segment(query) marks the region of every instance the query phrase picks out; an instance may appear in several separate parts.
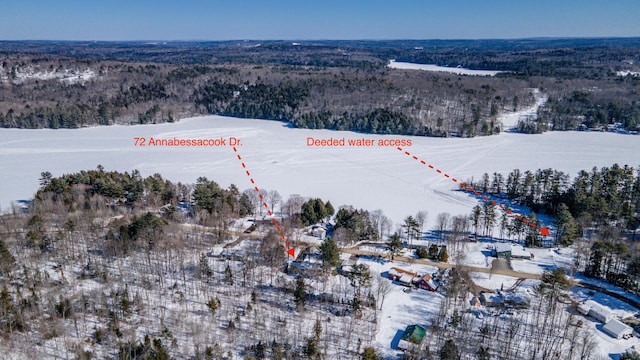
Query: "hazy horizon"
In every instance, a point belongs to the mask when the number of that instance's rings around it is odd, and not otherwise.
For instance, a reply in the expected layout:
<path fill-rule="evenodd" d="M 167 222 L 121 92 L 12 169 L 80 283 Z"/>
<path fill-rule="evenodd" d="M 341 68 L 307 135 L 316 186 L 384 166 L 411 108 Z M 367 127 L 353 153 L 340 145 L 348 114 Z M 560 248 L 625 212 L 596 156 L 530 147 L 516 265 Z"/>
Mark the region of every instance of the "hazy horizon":
<path fill-rule="evenodd" d="M 181 39 L 164 39 L 160 38 L 116 40 L 107 40 L 87 39 L 83 40 L 67 39 L 53 39 L 43 38 L 21 39 L 0 39 L 3 42 L 96 42 L 112 43 L 137 42 L 149 42 L 153 43 L 158 42 L 170 43 L 189 42 L 279 42 L 322 42 L 326 41 L 333 42 L 342 42 L 340 41 L 351 42 L 363 41 L 378 42 L 409 41 L 513 41 L 534 41 L 557 40 L 584 40 L 615 39 L 640 39 L 640 35 L 635 36 L 548 36 L 544 37 L 492 38 L 387 38 L 356 38 L 352 39 L 332 38 L 320 38 L 278 39 L 242 38 L 218 39 L 208 39 L 204 38 L 200 39 L 195 38 L 191 39 L 187 38 Z"/>
<path fill-rule="evenodd" d="M 99 41 L 236 41 L 241 39 L 294 41 L 299 40 L 420 40 L 424 39 L 459 40 L 554 38 L 640 37 L 640 3 L 633 0 L 622 0 L 610 3 L 597 0 L 585 0 L 580 2 L 543 0 L 525 3 L 502 0 L 484 2 L 461 0 L 455 2 L 435 1 L 426 2 L 413 0 L 392 2 L 378 0 L 360 1 L 342 1 L 330 0 L 320 3 L 310 3 L 287 0 L 268 2 L 249 0 L 229 2 L 214 2 L 198 0 L 188 0 L 181 2 L 140 0 L 133 3 L 120 0 L 100 3 L 65 0 L 50 2 L 42 0 L 27 0 L 6 5 L 0 15 L 0 40 Z"/>

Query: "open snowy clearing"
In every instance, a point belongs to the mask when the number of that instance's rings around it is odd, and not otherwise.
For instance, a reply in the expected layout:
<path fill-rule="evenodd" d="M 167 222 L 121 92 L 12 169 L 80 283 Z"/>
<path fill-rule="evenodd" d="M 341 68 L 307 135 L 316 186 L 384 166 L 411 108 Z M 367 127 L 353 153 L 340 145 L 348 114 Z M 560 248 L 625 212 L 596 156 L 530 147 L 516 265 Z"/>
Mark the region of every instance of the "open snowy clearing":
<path fill-rule="evenodd" d="M 380 317 L 378 329 L 376 336 L 376 347 L 388 358 L 395 358 L 402 353 L 396 349 L 403 331 L 408 325 L 417 324 L 427 327 L 440 311 L 441 303 L 444 297 L 440 294 L 412 287 L 411 292 L 404 292 L 407 288 L 393 282 L 390 292 L 385 296 Z M 379 277 L 378 281 L 392 282 L 381 275 L 386 274 L 392 267 L 396 267 L 423 275 L 435 273 L 438 269 L 432 266 L 403 264 L 388 262 L 383 263 L 362 259 L 361 262 L 369 266 L 373 277 Z"/>
<path fill-rule="evenodd" d="M 617 164 L 640 165 L 640 136 L 592 132 L 555 132 L 538 135 L 507 133 L 495 136 L 466 139 L 370 135 L 323 130 L 294 129 L 280 122 L 208 116 L 188 119 L 175 123 L 152 125 L 96 127 L 79 129 L 40 130 L 0 129 L 0 183 L 4 187 L 0 199 L 0 205 L 5 211 L 13 201 L 31 198 L 38 187 L 38 179 L 42 171 L 50 171 L 54 176 L 86 169 L 94 169 L 99 163 L 109 170 L 130 171 L 137 168 L 144 177 L 157 173 L 173 181 L 194 183 L 198 177 L 205 176 L 225 187 L 233 183 L 241 189 L 253 187 L 231 147 L 134 147 L 134 137 L 159 138 L 240 138 L 242 144 L 237 150 L 260 188 L 279 190 L 285 200 L 291 194 L 319 197 L 332 201 L 336 206 L 347 204 L 371 210 L 381 209 L 396 223 L 420 210 L 427 210 L 430 214 L 426 229 L 433 227 L 437 213 L 468 214 L 478 200 L 458 190 L 453 182 L 392 147 L 325 147 L 307 146 L 307 138 L 388 139 L 412 139 L 413 145 L 404 149 L 460 180 L 480 177 L 485 172 L 500 172 L 505 174 L 516 168 L 523 170 L 550 168 L 562 170 L 573 176 L 580 170 Z"/>

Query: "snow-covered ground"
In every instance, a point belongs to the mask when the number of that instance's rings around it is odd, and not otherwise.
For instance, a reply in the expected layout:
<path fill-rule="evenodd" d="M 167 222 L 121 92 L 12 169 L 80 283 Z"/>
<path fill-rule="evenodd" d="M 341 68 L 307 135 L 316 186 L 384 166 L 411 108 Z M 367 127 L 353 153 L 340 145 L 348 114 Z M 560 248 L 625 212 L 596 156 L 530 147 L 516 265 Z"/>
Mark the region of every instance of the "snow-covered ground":
<path fill-rule="evenodd" d="M 408 325 L 416 324 L 427 327 L 439 312 L 441 303 L 444 298 L 441 294 L 420 289 L 413 288 L 407 293 L 402 290 L 408 289 L 380 276 L 387 273 L 392 267 L 396 267 L 423 275 L 435 273 L 438 269 L 431 266 L 415 264 L 403 264 L 388 262 L 382 263 L 370 260 L 361 259 L 360 262 L 364 263 L 370 267 L 372 277 L 378 277 L 378 281 L 390 282 L 391 286 L 389 293 L 385 296 L 380 317 L 378 329 L 376 336 L 376 348 L 388 358 L 396 358 L 401 352 L 397 350 L 397 343 L 402 333 Z"/>
<path fill-rule="evenodd" d="M 446 67 L 430 64 L 422 64 L 403 62 L 398 62 L 394 60 L 390 60 L 388 67 L 393 69 L 414 70 L 418 70 L 440 72 L 444 72 L 462 75 L 489 76 L 494 76 L 499 73 L 504 71 L 482 70 L 476 70 L 468 69 L 460 67 Z"/>
<path fill-rule="evenodd" d="M 170 180 L 193 184 L 200 175 L 214 180 L 224 187 L 235 184 L 241 189 L 253 187 L 231 147 L 181 148 L 134 146 L 134 137 L 176 138 L 240 138 L 241 142 L 238 151 L 259 187 L 269 190 L 278 190 L 285 200 L 291 193 L 331 200 L 336 207 L 345 204 L 371 210 L 380 209 L 396 223 L 420 210 L 427 210 L 430 214 L 425 229 L 433 228 L 437 213 L 448 212 L 452 215 L 469 214 L 478 200 L 463 192 L 453 191 L 455 185 L 448 179 L 407 156 L 393 147 L 307 147 L 307 137 L 324 138 L 411 139 L 414 145 L 405 149 L 461 180 L 480 177 L 484 172 L 500 172 L 506 174 L 514 169 L 529 170 L 552 168 L 564 171 L 573 176 L 580 170 L 617 164 L 640 165 L 640 137 L 601 132 L 554 132 L 538 135 L 507 133 L 495 136 L 466 139 L 370 135 L 324 130 L 293 129 L 281 122 L 208 116 L 181 120 L 177 123 L 151 125 L 95 127 L 79 129 L 38 130 L 0 129 L 0 183 L 3 189 L 0 195 L 0 205 L 5 211 L 13 201 L 31 198 L 37 189 L 41 172 L 50 171 L 54 176 L 94 168 L 100 163 L 108 170 L 130 171 L 137 168 L 144 177 L 157 173 Z"/>
<path fill-rule="evenodd" d="M 531 89 L 531 91 L 534 96 L 536 100 L 535 104 L 529 107 L 519 111 L 504 114 L 500 119 L 501 119 L 503 131 L 516 128 L 520 120 L 528 118 L 533 118 L 537 117 L 537 110 L 547 102 L 548 96 L 545 94 L 541 93 L 539 89 Z"/>
<path fill-rule="evenodd" d="M 512 249 L 521 253 L 528 253 L 533 255 L 532 259 L 525 259 L 513 258 L 510 263 L 513 270 L 516 271 L 531 274 L 541 274 L 546 270 L 552 270 L 556 268 L 562 268 L 569 272 L 575 259 L 573 248 L 527 248 L 511 242 Z M 462 263 L 469 266 L 490 268 L 492 261 L 496 258 L 492 256 L 492 250 L 496 243 L 483 241 L 475 243 L 465 243 L 464 250 L 465 257 L 463 258 Z M 485 285 L 479 284 L 486 287 Z"/>
<path fill-rule="evenodd" d="M 575 258 L 573 248 L 552 248 L 546 249 L 542 248 L 526 248 L 526 251 L 534 255 L 533 259 L 529 260 L 513 259 L 511 262 L 512 268 L 516 271 L 518 271 L 535 274 L 535 273 L 542 274 L 546 270 L 552 270 L 556 268 L 562 268 L 566 270 L 570 269 L 573 265 Z"/>

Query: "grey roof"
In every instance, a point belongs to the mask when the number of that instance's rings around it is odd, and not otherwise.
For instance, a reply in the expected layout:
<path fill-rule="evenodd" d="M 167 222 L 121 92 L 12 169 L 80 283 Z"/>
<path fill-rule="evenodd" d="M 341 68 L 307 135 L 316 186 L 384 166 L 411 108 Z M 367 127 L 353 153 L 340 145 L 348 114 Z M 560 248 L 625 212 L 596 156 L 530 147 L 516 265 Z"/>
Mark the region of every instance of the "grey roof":
<path fill-rule="evenodd" d="M 608 333 L 615 337 L 619 337 L 621 335 L 625 332 L 631 330 L 631 328 L 617 319 L 612 319 L 604 325 L 603 330 Z"/>
<path fill-rule="evenodd" d="M 495 245 L 495 249 L 497 253 L 507 252 L 511 252 L 511 244 L 507 243 L 498 243 Z"/>
<path fill-rule="evenodd" d="M 594 305 L 590 308 L 589 313 L 592 316 L 599 316 L 603 318 L 605 318 L 611 316 L 612 312 L 611 310 L 605 307 L 598 304 L 599 305 Z"/>

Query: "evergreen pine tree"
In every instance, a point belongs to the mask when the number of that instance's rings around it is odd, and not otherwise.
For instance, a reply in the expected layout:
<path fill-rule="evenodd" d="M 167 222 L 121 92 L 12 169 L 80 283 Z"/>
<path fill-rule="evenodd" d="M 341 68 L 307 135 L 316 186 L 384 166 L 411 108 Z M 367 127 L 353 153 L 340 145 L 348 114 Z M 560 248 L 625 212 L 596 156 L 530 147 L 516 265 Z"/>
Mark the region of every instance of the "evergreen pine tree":
<path fill-rule="evenodd" d="M 428 250 L 428 258 L 431 260 L 438 260 L 439 249 L 437 245 L 438 244 L 431 244 Z"/>
<path fill-rule="evenodd" d="M 317 318 L 315 322 L 313 330 L 314 334 L 314 340 L 317 342 L 319 342 L 321 337 L 322 331 L 322 326 L 319 318 Z"/>
<path fill-rule="evenodd" d="M 200 277 L 204 279 L 208 278 L 212 275 L 212 271 L 209 266 L 208 260 L 204 253 L 202 254 L 199 261 L 199 266 L 198 268 Z"/>
<path fill-rule="evenodd" d="M 561 203 L 558 208 L 558 213 L 556 217 L 557 230 L 556 237 L 556 243 L 567 246 L 573 244 L 574 240 L 579 236 L 579 229 L 577 224 L 575 220 L 569 210 L 568 205 Z"/>
<path fill-rule="evenodd" d="M 478 360 L 489 360 L 491 359 L 489 351 L 489 347 L 480 346 L 477 352 Z"/>
<path fill-rule="evenodd" d="M 234 322 L 232 321 L 234 320 L 229 320 L 228 326 L 227 327 L 227 331 L 232 332 L 236 329 L 236 326 Z"/>
<path fill-rule="evenodd" d="M 620 360 L 640 360 L 640 354 L 633 352 L 626 352 L 620 356 Z"/>
<path fill-rule="evenodd" d="M 448 262 L 449 257 L 445 246 L 442 246 L 438 255 L 438 260 L 441 262 Z"/>
<path fill-rule="evenodd" d="M 330 201 L 327 201 L 325 204 L 325 211 L 326 215 L 324 216 L 331 216 L 335 214 L 335 210 L 333 206 Z"/>
<path fill-rule="evenodd" d="M 340 252 L 336 242 L 333 237 L 329 237 L 324 241 L 320 247 L 321 257 L 323 262 L 323 266 L 325 269 L 334 268 L 339 265 L 339 258 Z"/>
<path fill-rule="evenodd" d="M 447 339 L 449 340 L 446 340 L 443 346 L 440 350 L 440 359 L 443 360 L 459 360 L 460 358 L 459 352 L 456 344 L 455 343 L 452 339 Z"/>
<path fill-rule="evenodd" d="M 257 345 L 255 346 L 255 350 L 254 352 L 257 360 L 258 359 L 265 359 L 265 347 L 261 340 L 259 341 Z"/>
<path fill-rule="evenodd" d="M 0 274 L 9 273 L 11 270 L 15 261 L 14 257 L 13 257 L 5 243 L 1 238 L 0 241 Z"/>
<path fill-rule="evenodd" d="M 232 272 L 228 263 L 227 265 L 224 272 L 225 282 L 229 285 L 233 285 L 233 277 Z"/>
<path fill-rule="evenodd" d="M 394 233 L 394 235 L 392 235 L 387 243 L 387 247 L 391 255 L 391 260 L 393 260 L 395 256 L 399 254 L 403 247 L 403 245 L 399 234 L 398 233 Z"/>
<path fill-rule="evenodd" d="M 304 308 L 305 303 L 306 299 L 306 289 L 304 281 L 304 279 L 302 276 L 298 276 L 296 280 L 296 287 L 294 293 L 294 301 L 297 305 L 298 307 L 303 308 Z"/>
<path fill-rule="evenodd" d="M 363 352 L 361 356 L 361 360 L 381 360 L 382 358 L 381 356 L 377 354 L 376 350 L 372 347 L 366 347 Z"/>
<path fill-rule="evenodd" d="M 220 300 L 217 298 L 209 298 L 211 299 L 207 302 L 207 306 L 211 314 L 214 316 L 220 305 Z"/>

